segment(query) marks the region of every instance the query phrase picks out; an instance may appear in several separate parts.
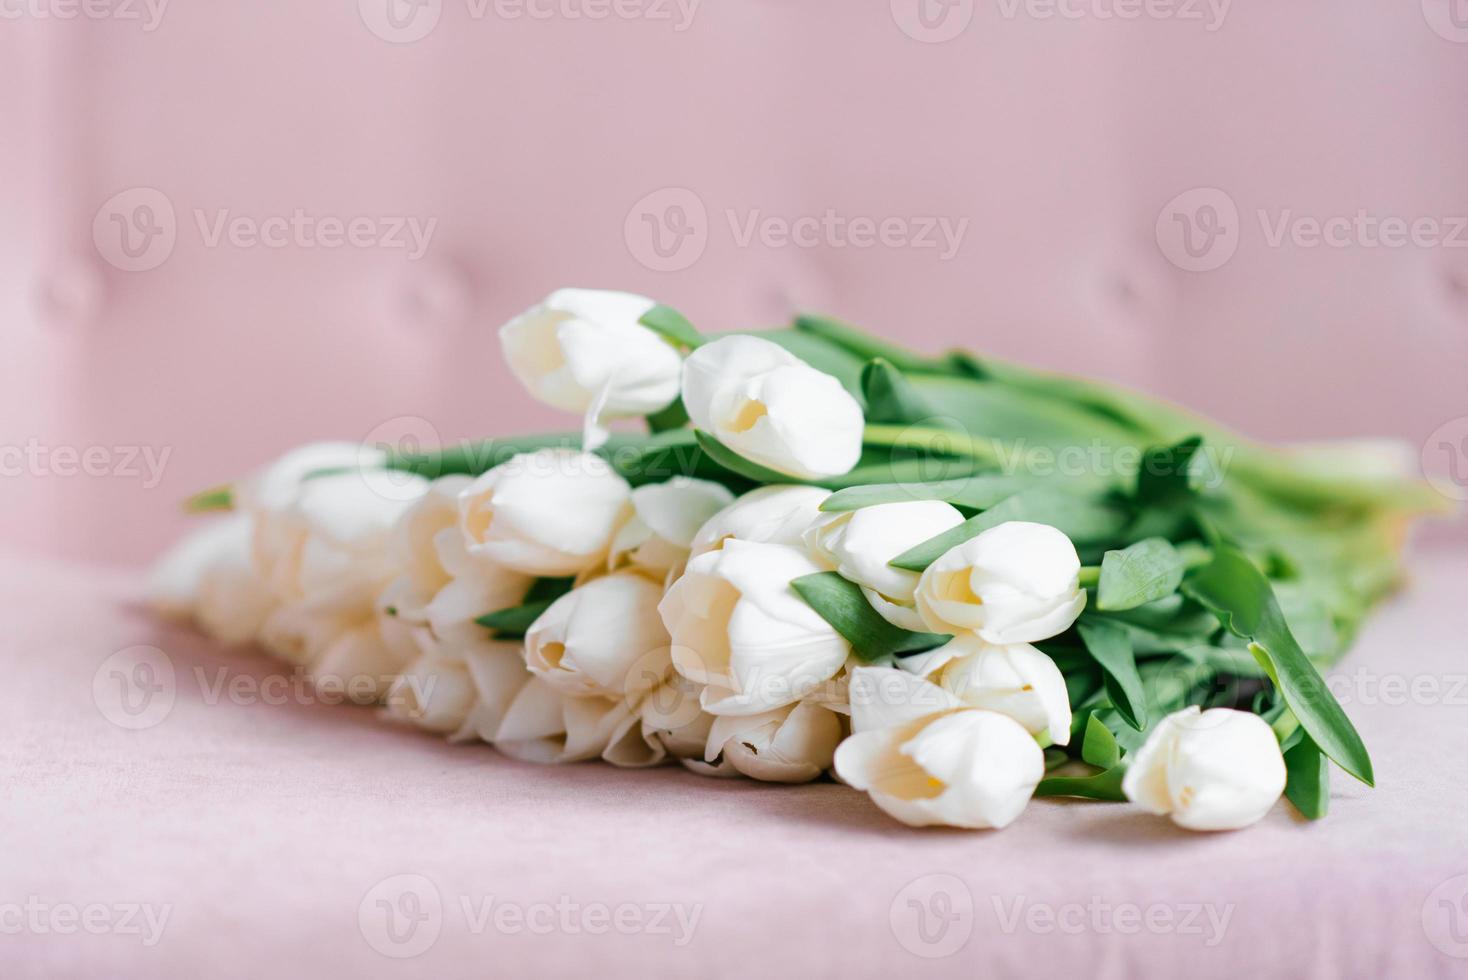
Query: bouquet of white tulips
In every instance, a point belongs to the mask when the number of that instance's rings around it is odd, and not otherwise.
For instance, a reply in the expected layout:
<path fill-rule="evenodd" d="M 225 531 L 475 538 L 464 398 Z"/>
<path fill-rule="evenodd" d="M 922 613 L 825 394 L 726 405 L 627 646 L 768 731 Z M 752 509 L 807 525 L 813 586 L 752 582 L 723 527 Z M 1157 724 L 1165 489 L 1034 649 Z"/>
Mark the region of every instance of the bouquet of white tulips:
<path fill-rule="evenodd" d="M 289 453 L 247 479 L 193 499 L 193 510 L 227 510 L 175 549 L 154 574 L 156 604 L 227 642 L 252 642 L 355 701 L 382 704 L 385 716 L 460 741 L 485 741 L 514 758 L 552 763 L 599 759 L 627 768 L 676 762 L 699 774 L 796 783 L 832 775 L 905 824 L 1003 828 L 1037 795 L 1128 801 L 1192 829 L 1240 828 L 1260 819 L 1284 794 L 1308 818 L 1325 814 L 1330 763 L 1370 785 L 1368 750 L 1319 673 L 1343 653 L 1368 610 L 1400 581 L 1399 550 L 1408 519 L 1439 504 L 1380 446 L 1354 444 L 1285 451 L 1262 447 L 1169 406 L 1108 385 L 1041 374 L 962 352 L 923 357 L 824 317 L 802 317 L 788 330 L 706 335 L 672 309 L 627 293 L 562 289 L 500 330 L 510 369 L 535 398 L 583 418 L 578 434 L 511 437 L 429 451 L 319 443 Z"/>

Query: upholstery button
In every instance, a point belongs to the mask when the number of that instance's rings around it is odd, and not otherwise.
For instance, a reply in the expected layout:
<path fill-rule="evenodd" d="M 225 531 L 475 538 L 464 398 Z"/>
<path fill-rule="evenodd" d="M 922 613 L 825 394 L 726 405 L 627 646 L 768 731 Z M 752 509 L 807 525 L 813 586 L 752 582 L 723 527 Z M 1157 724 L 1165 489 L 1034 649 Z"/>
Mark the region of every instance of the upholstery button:
<path fill-rule="evenodd" d="M 93 262 L 74 257 L 59 262 L 53 269 L 42 271 L 36 280 L 34 298 L 37 315 L 40 321 L 50 327 L 63 328 L 81 327 L 96 321 L 102 309 L 105 290 L 104 280 Z"/>
<path fill-rule="evenodd" d="M 466 325 L 472 310 L 474 289 L 468 275 L 456 265 L 445 263 L 436 263 L 432 265 L 421 265 L 411 270 L 400 299 L 400 314 L 404 323 L 415 328 L 447 329 Z"/>

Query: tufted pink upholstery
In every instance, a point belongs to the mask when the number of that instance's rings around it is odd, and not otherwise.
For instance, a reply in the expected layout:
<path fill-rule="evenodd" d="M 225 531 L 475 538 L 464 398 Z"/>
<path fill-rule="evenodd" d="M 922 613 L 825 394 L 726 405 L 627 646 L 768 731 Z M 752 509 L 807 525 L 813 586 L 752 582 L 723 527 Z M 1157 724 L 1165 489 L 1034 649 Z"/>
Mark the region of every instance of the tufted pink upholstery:
<path fill-rule="evenodd" d="M 1392 434 L 1421 445 L 1440 424 L 1468 413 L 1468 248 L 1270 245 L 1257 215 L 1447 218 L 1468 212 L 1468 27 L 1455 31 L 1448 0 L 1342 5 L 1319 0 L 1230 6 L 1216 30 L 1204 19 L 1106 19 L 1112 0 L 1069 0 L 1074 17 L 1041 18 L 1043 0 L 931 6 L 972 21 L 951 41 L 925 44 L 903 32 L 916 1 L 756 0 L 699 4 L 684 31 L 676 4 L 656 4 L 674 19 L 571 19 L 586 0 L 538 0 L 550 19 L 506 18 L 475 0 L 425 0 L 437 26 L 413 44 L 382 40 L 386 0 L 168 4 L 152 31 L 144 4 L 129 5 L 142 20 L 38 17 L 66 0 L 30 0 L 0 23 L 0 262 L 0 444 L 170 450 L 159 485 L 131 475 L 63 476 L 58 465 L 0 481 L 0 534 L 21 547 L 118 561 L 149 556 L 178 524 L 174 501 L 308 437 L 362 437 L 394 416 L 421 416 L 443 439 L 565 423 L 527 402 L 496 357 L 492 328 L 557 284 L 619 286 L 661 297 L 710 327 L 780 323 L 799 307 L 835 312 L 928 348 L 955 344 L 1134 382 L 1273 438 Z M 209 246 L 205 228 L 224 208 L 233 216 L 413 217 L 438 223 L 421 260 L 391 249 Z M 827 236 L 817 248 L 738 241 L 749 216 L 823 215 L 842 218 L 968 221 L 956 257 L 931 248 L 851 245 Z M 1237 208 L 1237 252 L 1219 268 L 1191 273 L 1170 262 L 1154 235 L 1165 204 L 1190 188 L 1219 188 Z M 174 208 L 177 242 L 165 262 L 145 271 L 123 272 L 98 251 L 92 225 L 105 201 L 130 188 L 154 188 Z M 653 214 L 706 235 L 706 248 L 686 269 L 661 272 L 635 205 L 660 188 L 687 188 L 705 210 Z"/>

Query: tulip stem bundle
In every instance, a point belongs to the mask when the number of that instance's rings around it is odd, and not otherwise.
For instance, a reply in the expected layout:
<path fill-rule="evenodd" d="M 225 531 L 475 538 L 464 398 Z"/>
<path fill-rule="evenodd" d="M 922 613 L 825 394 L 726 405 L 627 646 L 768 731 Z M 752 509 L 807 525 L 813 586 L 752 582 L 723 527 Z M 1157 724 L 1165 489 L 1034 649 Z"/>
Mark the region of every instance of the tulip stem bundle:
<path fill-rule="evenodd" d="M 387 715 L 460 740 L 488 741 L 513 757 L 546 763 L 597 758 L 628 767 L 675 761 L 701 774 L 801 782 L 832 772 L 908 824 L 1002 828 L 1036 795 L 1128 801 L 1196 830 L 1239 828 L 1260 819 L 1283 794 L 1308 818 L 1325 814 L 1330 765 L 1372 784 L 1370 754 L 1319 673 L 1345 652 L 1366 613 L 1402 579 L 1400 545 L 1409 519 L 1441 508 L 1430 492 L 1404 476 L 1388 446 L 1352 444 L 1283 451 L 1247 442 L 1212 423 L 1116 386 L 1043 374 L 961 352 L 924 357 L 825 317 L 799 317 L 790 329 L 708 336 L 674 310 L 633 294 L 563 289 L 501 329 L 508 365 L 535 398 L 583 417 L 579 433 L 501 438 L 431 450 L 325 444 L 300 448 L 238 485 L 195 497 L 191 510 L 232 509 L 159 565 L 157 600 L 228 641 L 254 640 L 319 680 L 372 676 L 362 700 L 384 703 Z M 610 419 L 644 418 L 647 433 L 609 430 Z"/>

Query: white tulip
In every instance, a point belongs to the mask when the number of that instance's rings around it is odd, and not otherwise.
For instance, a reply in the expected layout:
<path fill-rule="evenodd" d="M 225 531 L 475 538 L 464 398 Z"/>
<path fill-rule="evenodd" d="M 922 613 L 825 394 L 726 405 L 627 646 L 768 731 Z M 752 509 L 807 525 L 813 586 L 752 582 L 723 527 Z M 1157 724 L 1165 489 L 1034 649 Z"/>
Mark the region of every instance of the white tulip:
<path fill-rule="evenodd" d="M 913 547 L 964 522 L 964 516 L 953 506 L 945 501 L 923 500 L 879 504 L 848 512 L 822 514 L 806 532 L 804 541 L 817 559 L 859 586 L 875 610 L 892 624 L 917 633 L 927 629 L 914 606 L 914 596 L 920 574 L 891 566 L 889 562 Z"/>
<path fill-rule="evenodd" d="M 769 340 L 738 334 L 710 342 L 694 350 L 683 365 L 682 398 L 692 423 L 747 459 L 776 471 L 807 479 L 844 474 L 856 465 L 862 449 L 864 418 L 859 404 L 835 377 L 815 369 Z"/>
<path fill-rule="evenodd" d="M 843 735 L 840 715 L 808 702 L 800 702 L 757 715 L 715 717 L 706 743 L 705 762 L 713 764 L 721 757 L 740 773 L 762 781 L 793 783 L 807 782 L 817 778 L 832 765 L 835 750 Z"/>
<path fill-rule="evenodd" d="M 958 635 L 969 631 L 994 644 L 1034 642 L 1055 636 L 1070 628 L 1086 604 L 1086 593 L 1078 584 L 1080 562 L 1073 544 L 1061 531 L 1047 525 L 1014 521 L 1000 524 L 949 550 L 923 572 L 915 593 L 916 608 L 930 631 Z"/>
<path fill-rule="evenodd" d="M 307 667 L 315 663 L 336 638 L 366 622 L 366 618 L 354 611 L 345 615 L 334 611 L 312 608 L 302 600 L 280 604 L 274 607 L 261 626 L 258 639 L 265 650 L 279 659 L 296 666 Z"/>
<path fill-rule="evenodd" d="M 614 534 L 630 513 L 630 486 L 604 460 L 592 454 L 565 449 L 544 449 L 520 455 L 484 473 L 459 494 L 459 525 L 468 553 L 534 576 L 566 576 L 579 574 L 605 562 Z"/>
<path fill-rule="evenodd" d="M 777 544 L 800 548 L 804 547 L 803 534 L 821 515 L 820 506 L 830 495 L 829 491 L 815 487 L 800 485 L 769 485 L 752 490 L 726 506 L 707 520 L 697 532 L 691 543 L 690 555 L 694 557 L 720 548 L 730 539 L 748 542 Z"/>
<path fill-rule="evenodd" d="M 1261 819 L 1280 797 L 1286 785 L 1286 770 L 1279 745 L 1269 724 L 1255 714 L 1225 708 L 1201 709 L 1192 705 L 1163 719 L 1131 758 L 1121 786 L 1127 798 L 1151 812 L 1169 816 L 1177 825 L 1194 830 L 1225 830 L 1245 827 Z"/>
<path fill-rule="evenodd" d="M 643 738 L 636 706 L 625 699 L 568 696 L 540 677 L 532 676 L 516 695 L 495 735 L 494 743 L 500 751 L 514 758 L 537 763 L 563 763 L 599 758 L 626 767 L 639 767 L 663 761 L 664 753 Z"/>
<path fill-rule="evenodd" d="M 733 496 L 723 485 L 705 480 L 679 477 L 661 484 L 651 484 L 632 489 L 631 496 L 633 514 L 617 533 L 611 545 L 609 568 L 631 567 L 660 578 L 680 569 L 689 556 L 694 538 L 709 519 L 733 501 Z"/>
<path fill-rule="evenodd" d="M 327 441 L 307 444 L 294 448 L 242 481 L 236 489 L 236 505 L 242 509 L 276 511 L 288 506 L 294 499 L 300 487 L 314 474 L 337 470 L 355 470 L 378 467 L 386 462 L 386 455 L 380 448 L 342 441 Z"/>
<path fill-rule="evenodd" d="M 692 771 L 705 776 L 738 778 L 742 775 L 724 759 L 712 764 L 704 762 L 704 755 L 715 717 L 702 710 L 699 701 L 702 688 L 670 668 L 663 684 L 646 693 L 639 706 L 643 739 Z"/>
<path fill-rule="evenodd" d="M 476 703 L 478 694 L 467 663 L 428 653 L 414 661 L 396 679 L 387 695 L 388 715 L 411 723 L 427 731 L 447 735 L 457 732 L 464 726 Z"/>
<path fill-rule="evenodd" d="M 404 590 L 404 599 L 408 595 L 416 596 L 419 601 L 415 603 L 405 601 L 400 608 L 405 614 L 420 610 L 435 593 L 450 582 L 454 574 L 446 565 L 442 552 L 456 544 L 468 556 L 457 530 L 458 514 L 458 496 L 473 482 L 469 476 L 450 475 L 432 481 L 422 496 L 402 514 L 394 530 L 391 543 L 392 557 L 410 588 Z"/>
<path fill-rule="evenodd" d="M 963 636 L 930 653 L 900 661 L 903 668 L 916 671 L 955 695 L 964 704 L 997 712 L 1015 720 L 1033 735 L 1058 745 L 1069 744 L 1072 716 L 1068 693 L 1063 675 L 1052 659 L 1029 644 L 991 645 L 974 636 Z M 921 657 L 927 664 L 909 664 Z M 924 666 L 933 671 L 923 675 Z"/>
<path fill-rule="evenodd" d="M 972 828 L 1000 828 L 1012 822 L 1024 809 L 1045 772 L 1043 751 L 1026 730 L 1006 715 L 967 707 L 950 693 L 925 680 L 894 668 L 859 668 L 852 679 L 852 735 L 839 745 L 834 759 L 837 775 L 854 788 L 867 791 L 881 809 L 911 826 L 943 825 Z"/>
<path fill-rule="evenodd" d="M 411 499 L 391 499 L 378 494 L 357 472 L 315 477 L 302 483 L 291 501 L 279 509 L 257 515 L 273 547 L 257 554 L 261 572 L 274 594 L 283 601 L 304 601 L 308 607 L 342 614 L 370 615 L 374 600 L 394 574 L 389 541 L 399 518 L 413 504 Z M 427 491 L 427 481 L 418 480 L 418 494 Z"/>
<path fill-rule="evenodd" d="M 655 582 L 636 573 L 623 571 L 590 581 L 557 598 L 530 626 L 525 637 L 525 658 L 529 670 L 567 695 L 636 696 L 662 683 L 670 669 L 669 637 L 657 610 L 664 590 Z"/>
<path fill-rule="evenodd" d="M 387 642 L 375 619 L 339 632 L 307 666 L 317 691 L 343 693 L 352 701 L 363 704 L 373 703 L 386 696 L 408 662 L 401 655 L 400 651 Z"/>
<path fill-rule="evenodd" d="M 669 589 L 659 608 L 671 636 L 673 664 L 684 677 L 706 686 L 701 695 L 702 708 L 714 714 L 754 715 L 795 702 L 838 673 L 850 652 L 849 643 L 793 591 L 791 580 L 820 570 L 803 552 L 786 546 L 729 540 L 722 549 L 692 558 L 685 573 Z"/>
<path fill-rule="evenodd" d="M 681 366 L 680 353 L 660 335 L 637 321 L 656 305 L 651 299 L 623 292 L 561 288 L 537 306 L 508 322 L 499 330 L 502 347 L 511 370 L 533 396 L 552 407 L 585 415 L 585 449 L 596 449 L 608 438 L 598 419 L 646 415 L 665 409 L 678 396 Z"/>
<path fill-rule="evenodd" d="M 509 569 L 483 556 L 469 555 L 458 527 L 458 496 L 472 483 L 470 477 L 450 476 L 433 481 L 427 492 L 404 513 L 394 532 L 392 555 L 401 572 L 389 587 L 390 600 L 379 600 L 379 607 L 390 607 L 392 616 L 408 624 L 430 627 L 435 638 L 471 643 L 484 637 L 484 629 L 474 621 L 484 614 L 520 604 L 535 577 Z"/>
<path fill-rule="evenodd" d="M 252 558 L 253 519 L 246 513 L 237 513 L 209 522 L 191 532 L 156 563 L 150 575 L 147 590 L 149 602 L 163 615 L 194 619 L 207 634 L 225 644 L 241 644 L 255 638 L 276 602 L 255 569 Z"/>
<path fill-rule="evenodd" d="M 459 659 L 467 667 L 478 699 L 458 730 L 450 738 L 454 741 L 477 739 L 492 743 L 515 697 L 532 677 L 525 669 L 522 647 L 520 643 L 480 638 L 470 642 L 449 641 L 441 646 L 445 657 Z"/>

